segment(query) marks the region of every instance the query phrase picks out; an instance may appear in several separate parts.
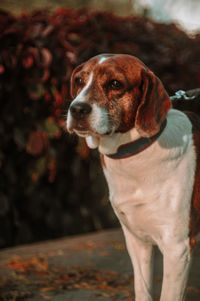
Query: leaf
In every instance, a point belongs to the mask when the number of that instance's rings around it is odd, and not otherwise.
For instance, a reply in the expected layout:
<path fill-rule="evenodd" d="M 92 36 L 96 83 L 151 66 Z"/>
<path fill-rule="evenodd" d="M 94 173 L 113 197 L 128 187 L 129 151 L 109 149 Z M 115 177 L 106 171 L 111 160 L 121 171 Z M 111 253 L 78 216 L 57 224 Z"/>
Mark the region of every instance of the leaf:
<path fill-rule="evenodd" d="M 0 74 L 3 74 L 5 72 L 5 68 L 1 63 L 0 65 Z"/>
<path fill-rule="evenodd" d="M 44 287 L 39 290 L 42 292 L 46 292 L 50 291 L 55 290 L 55 287 Z"/>
<path fill-rule="evenodd" d="M 23 262 L 17 261 L 12 261 L 7 264 L 7 265 L 9 268 L 23 270 L 27 268 L 28 266 L 28 264 Z"/>
<path fill-rule="evenodd" d="M 41 157 L 37 160 L 34 168 L 31 172 L 31 178 L 33 182 L 37 182 L 42 175 L 47 171 L 48 165 L 47 159 L 46 156 L 43 156 Z"/>
<path fill-rule="evenodd" d="M 24 148 L 26 144 L 25 137 L 24 138 L 24 133 L 18 128 L 14 128 L 14 140 L 15 142 L 19 147 Z"/>
<path fill-rule="evenodd" d="M 63 103 L 63 98 L 59 91 L 57 90 L 55 90 L 55 104 L 54 102 L 55 107 L 60 107 Z"/>
<path fill-rule="evenodd" d="M 46 272 L 48 269 L 48 265 L 47 261 L 40 257 L 33 257 L 29 259 L 26 260 L 20 257 L 19 259 L 9 261 L 7 264 L 8 267 L 13 269 L 15 270 L 19 270 L 23 271 L 31 269 L 33 272 L 37 274 L 42 272 Z"/>
<path fill-rule="evenodd" d="M 55 158 L 51 158 L 48 165 L 49 169 L 49 175 L 48 179 L 50 183 L 53 183 L 56 175 L 56 166 L 57 168 L 56 160 Z"/>
<path fill-rule="evenodd" d="M 27 87 L 28 93 L 31 100 L 38 100 L 44 95 L 45 91 L 43 84 L 38 84 L 40 83 L 36 84 L 37 83 L 33 84 L 32 84 Z"/>
<path fill-rule="evenodd" d="M 32 56 L 30 55 L 28 55 L 24 57 L 22 61 L 23 67 L 26 69 L 28 69 L 32 67 L 34 63 L 34 60 Z"/>
<path fill-rule="evenodd" d="M 30 133 L 28 141 L 26 146 L 26 150 L 29 154 L 33 155 L 37 155 L 41 154 L 45 147 L 46 147 L 47 143 L 47 138 L 46 133 L 45 133 L 41 131 L 35 131 Z"/>
<path fill-rule="evenodd" d="M 45 121 L 43 127 L 44 131 L 46 132 L 49 137 L 53 138 L 57 136 L 60 132 L 60 129 L 57 124 L 52 117 L 48 117 Z"/>
<path fill-rule="evenodd" d="M 53 298 L 50 296 L 48 296 L 44 294 L 40 294 L 41 297 L 46 300 L 51 300 Z"/>
<path fill-rule="evenodd" d="M 46 67 L 49 66 L 52 62 L 52 55 L 50 51 L 46 48 L 43 48 L 39 51 L 41 51 L 42 57 L 42 66 L 43 64 L 45 68 Z"/>
<path fill-rule="evenodd" d="M 47 69 L 43 69 L 41 74 L 40 81 L 41 83 L 42 81 L 42 83 L 47 81 L 50 75 L 50 73 L 49 69 L 45 68 Z"/>
<path fill-rule="evenodd" d="M 189 293 L 193 294 L 200 293 L 200 290 L 197 288 L 193 286 L 188 286 L 186 290 L 188 294 Z"/>

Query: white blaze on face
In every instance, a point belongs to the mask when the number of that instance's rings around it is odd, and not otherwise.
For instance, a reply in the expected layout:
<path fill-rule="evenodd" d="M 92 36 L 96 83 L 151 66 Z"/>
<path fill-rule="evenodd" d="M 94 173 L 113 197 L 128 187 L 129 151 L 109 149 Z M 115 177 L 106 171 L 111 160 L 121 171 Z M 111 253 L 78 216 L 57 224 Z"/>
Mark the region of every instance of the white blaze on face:
<path fill-rule="evenodd" d="M 90 88 L 90 87 L 92 83 L 93 77 L 93 73 L 91 73 L 88 80 L 87 84 L 85 86 L 76 97 L 72 103 L 75 103 L 76 101 L 81 102 L 79 101 L 86 102 L 87 100 L 87 93 Z"/>
<path fill-rule="evenodd" d="M 108 59 L 110 57 L 105 56 L 107 57 L 103 56 L 103 58 L 102 56 L 98 63 L 99 66 L 101 64 Z"/>
<path fill-rule="evenodd" d="M 90 117 L 90 124 L 92 129 L 97 133 L 101 135 L 105 134 L 111 131 L 111 126 L 109 123 L 109 115 L 106 109 L 99 107 L 98 104 L 94 103 L 93 105 L 92 103 L 92 113 Z M 99 61 L 98 64 L 99 65 L 106 61 L 109 57 L 107 56 L 102 56 Z"/>

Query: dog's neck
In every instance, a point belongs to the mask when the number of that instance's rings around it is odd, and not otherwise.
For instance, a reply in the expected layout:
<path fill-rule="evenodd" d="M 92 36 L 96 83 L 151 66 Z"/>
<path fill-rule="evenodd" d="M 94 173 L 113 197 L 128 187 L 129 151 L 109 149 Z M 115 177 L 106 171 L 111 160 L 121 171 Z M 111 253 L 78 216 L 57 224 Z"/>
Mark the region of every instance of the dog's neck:
<path fill-rule="evenodd" d="M 129 131 L 125 133 L 115 133 L 111 135 L 100 136 L 100 137 L 95 136 L 91 135 L 86 137 L 86 142 L 89 148 L 93 148 L 91 149 L 97 148 L 101 154 L 108 155 L 116 153 L 119 147 L 122 145 L 135 141 L 141 137 L 135 128 L 134 128 Z"/>
<path fill-rule="evenodd" d="M 153 136 L 148 138 L 146 137 L 141 137 L 135 128 L 131 129 L 131 130 L 124 134 L 119 133 L 115 133 L 110 136 L 96 137 L 91 135 L 86 138 L 87 145 L 91 148 L 98 148 L 100 153 L 108 156 L 113 159 L 119 159 L 129 157 L 138 153 L 144 150 L 150 146 L 154 141 L 156 141 L 163 131 L 168 121 L 165 119 L 161 126 L 160 131 Z"/>

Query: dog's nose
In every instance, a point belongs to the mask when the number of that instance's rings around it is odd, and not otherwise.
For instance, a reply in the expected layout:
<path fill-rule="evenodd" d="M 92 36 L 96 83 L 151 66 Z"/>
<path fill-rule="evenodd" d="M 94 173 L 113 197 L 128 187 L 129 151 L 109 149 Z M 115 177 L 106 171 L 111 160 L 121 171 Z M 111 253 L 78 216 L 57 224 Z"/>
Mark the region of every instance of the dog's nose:
<path fill-rule="evenodd" d="M 84 102 L 79 102 L 72 104 L 70 107 L 70 111 L 73 118 L 77 120 L 83 119 L 90 113 L 92 109 L 90 105 Z"/>

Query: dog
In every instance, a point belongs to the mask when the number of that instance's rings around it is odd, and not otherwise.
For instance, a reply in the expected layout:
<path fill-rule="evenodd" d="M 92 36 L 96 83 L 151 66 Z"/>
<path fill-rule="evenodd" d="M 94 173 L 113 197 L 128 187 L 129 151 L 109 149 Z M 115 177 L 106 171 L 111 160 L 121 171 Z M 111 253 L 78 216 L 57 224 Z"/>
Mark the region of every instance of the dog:
<path fill-rule="evenodd" d="M 171 100 L 158 77 L 136 57 L 125 54 L 101 54 L 76 67 L 71 78 L 71 95 L 73 100 L 70 105 L 67 115 L 67 130 L 85 138 L 89 148 L 98 148 L 104 173 L 108 184 L 111 204 L 123 230 L 127 247 L 134 269 L 135 301 L 152 301 L 153 246 L 157 245 L 163 255 L 163 280 L 160 301 L 182 301 L 185 297 L 185 292 L 192 255 L 193 248 L 198 240 L 200 229 L 200 119 L 193 113 L 173 109 Z"/>

